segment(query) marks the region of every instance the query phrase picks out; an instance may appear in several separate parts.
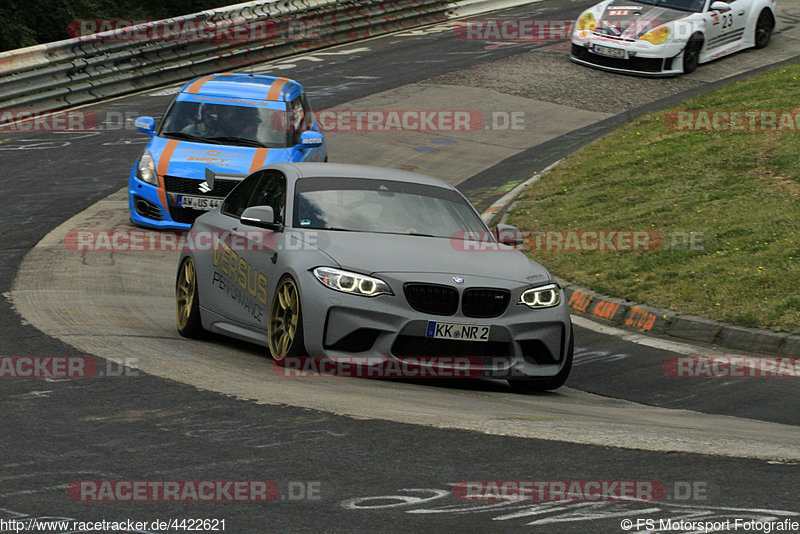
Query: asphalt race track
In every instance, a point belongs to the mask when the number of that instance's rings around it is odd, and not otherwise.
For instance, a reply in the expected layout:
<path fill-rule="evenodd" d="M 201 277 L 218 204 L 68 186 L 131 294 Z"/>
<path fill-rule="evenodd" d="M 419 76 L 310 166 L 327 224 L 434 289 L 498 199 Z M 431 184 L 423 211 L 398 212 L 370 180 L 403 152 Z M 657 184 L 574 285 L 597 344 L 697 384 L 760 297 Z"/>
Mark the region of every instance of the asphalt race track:
<path fill-rule="evenodd" d="M 637 335 L 576 318 L 576 364 L 565 388 L 545 395 L 517 395 L 501 381 L 321 379 L 291 380 L 277 376 L 264 349 L 220 338 L 195 343 L 180 338 L 173 327 L 175 253 L 76 252 L 63 246 L 63 236 L 73 229 L 129 230 L 125 190 L 128 172 L 147 139 L 132 129 L 132 119 L 140 115 L 159 116 L 176 88 L 167 87 L 82 108 L 100 118 L 103 127 L 89 132 L 0 132 L 1 256 L 0 354 L 7 356 L 96 356 L 100 366 L 97 378 L 63 380 L 7 379 L 0 381 L 3 424 L 0 478 L 0 520 L 43 516 L 108 521 L 194 518 L 225 519 L 227 532 L 442 532 L 451 531 L 622 532 L 621 520 L 639 521 L 639 531 L 653 530 L 645 520 L 800 520 L 797 495 L 800 413 L 794 408 L 799 395 L 792 380 L 677 379 L 666 376 L 663 362 L 674 355 L 732 355 L 733 351 Z M 486 207 L 502 193 L 632 113 L 715 86 L 721 80 L 796 56 L 800 4 L 784 1 L 773 42 L 764 50 L 744 52 L 699 68 L 694 74 L 664 81 L 617 76 L 570 64 L 564 43 L 493 43 L 456 39 L 451 22 L 256 66 L 255 71 L 292 77 L 303 83 L 316 110 L 475 110 L 499 124 L 513 112 L 525 118 L 522 129 L 497 127 L 467 132 L 332 132 L 327 136 L 331 160 L 398 167 L 443 177 Z M 67 489 L 80 480 L 269 480 L 281 490 L 275 502 L 205 503 L 80 502 Z M 652 481 L 665 492 L 656 502 L 461 502 L 454 484 L 484 480 L 595 481 Z M 572 20 L 589 3 L 557 0 L 501 12 L 502 17 Z"/>

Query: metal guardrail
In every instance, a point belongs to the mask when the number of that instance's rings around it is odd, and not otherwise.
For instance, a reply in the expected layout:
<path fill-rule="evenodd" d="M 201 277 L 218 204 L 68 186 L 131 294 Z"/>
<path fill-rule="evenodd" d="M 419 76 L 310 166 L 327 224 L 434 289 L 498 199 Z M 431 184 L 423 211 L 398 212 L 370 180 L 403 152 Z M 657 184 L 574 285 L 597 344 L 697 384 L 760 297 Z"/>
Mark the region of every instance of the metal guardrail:
<path fill-rule="evenodd" d="M 434 0 L 261 0 L 193 14 L 26 48 L 0 53 L 0 110 L 51 111 L 216 72 L 238 68 L 255 63 L 447 19 L 450 11 L 461 3 L 473 5 L 475 0 L 465 2 Z M 185 29 L 194 25 L 219 34 L 234 34 L 260 23 L 268 23 L 269 33 L 266 39 L 257 41 L 230 39 L 186 39 Z M 157 35 L 159 40 L 127 38 L 136 34 Z"/>

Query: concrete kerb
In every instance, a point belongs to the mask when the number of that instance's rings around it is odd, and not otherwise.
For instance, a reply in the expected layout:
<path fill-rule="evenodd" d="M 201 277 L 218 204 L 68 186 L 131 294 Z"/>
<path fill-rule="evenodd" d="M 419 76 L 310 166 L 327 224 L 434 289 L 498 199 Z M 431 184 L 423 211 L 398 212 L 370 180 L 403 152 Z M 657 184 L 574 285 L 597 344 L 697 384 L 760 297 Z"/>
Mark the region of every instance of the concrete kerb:
<path fill-rule="evenodd" d="M 788 333 L 780 333 L 726 324 L 722 328 L 718 336 L 719 344 L 729 347 L 750 352 L 757 352 L 780 353 L 781 349 L 789 335 Z"/>
<path fill-rule="evenodd" d="M 785 356 L 800 356 L 800 335 L 790 335 L 785 339 L 781 348 L 781 354 Z"/>
<path fill-rule="evenodd" d="M 681 339 L 712 343 L 723 347 L 757 353 L 800 356 L 800 336 L 766 330 L 743 327 L 700 317 L 683 314 L 601 294 L 556 276 L 556 281 L 564 288 L 565 296 L 572 313 L 629 330 L 650 334 L 664 334 Z M 564 159 L 554 163 L 516 187 L 493 204 L 482 213 L 482 218 L 488 225 L 495 221 L 504 222 L 519 195 L 541 179 Z"/>

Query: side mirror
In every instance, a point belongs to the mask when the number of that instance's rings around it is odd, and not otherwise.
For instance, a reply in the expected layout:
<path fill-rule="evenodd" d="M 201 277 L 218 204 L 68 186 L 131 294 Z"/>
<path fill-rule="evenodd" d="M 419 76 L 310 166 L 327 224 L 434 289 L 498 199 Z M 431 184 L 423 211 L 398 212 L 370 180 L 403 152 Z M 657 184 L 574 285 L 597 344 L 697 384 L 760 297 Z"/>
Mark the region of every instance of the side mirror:
<path fill-rule="evenodd" d="M 319 132 L 311 130 L 307 130 L 301 134 L 300 139 L 299 145 L 303 148 L 316 148 L 322 146 L 323 142 L 323 135 Z"/>
<path fill-rule="evenodd" d="M 150 135 L 154 135 L 154 130 L 155 122 L 153 118 L 149 116 L 143 116 L 135 119 L 134 125 L 137 131 Z"/>
<path fill-rule="evenodd" d="M 726 12 L 732 10 L 729 4 L 722 1 L 718 0 L 713 2 L 712 2 L 710 6 L 710 10 L 715 11 Z"/>
<path fill-rule="evenodd" d="M 504 224 L 498 224 L 494 230 L 498 241 L 502 244 L 510 246 L 518 246 L 524 243 L 524 238 L 521 231 L 515 227 Z"/>
<path fill-rule="evenodd" d="M 240 222 L 247 225 L 278 231 L 282 230 L 282 225 L 275 222 L 275 217 L 273 208 L 270 206 L 251 206 L 244 210 L 240 217 Z"/>

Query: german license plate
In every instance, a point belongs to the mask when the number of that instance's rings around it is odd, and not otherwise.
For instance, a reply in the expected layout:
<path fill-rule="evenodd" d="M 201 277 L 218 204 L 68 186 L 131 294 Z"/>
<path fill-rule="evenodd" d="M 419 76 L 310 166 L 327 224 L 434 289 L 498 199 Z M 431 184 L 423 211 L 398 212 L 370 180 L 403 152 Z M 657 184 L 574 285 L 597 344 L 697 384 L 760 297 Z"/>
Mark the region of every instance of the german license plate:
<path fill-rule="evenodd" d="M 221 204 L 223 199 L 188 196 L 179 196 L 178 201 L 179 206 L 189 208 L 206 211 L 214 209 Z"/>
<path fill-rule="evenodd" d="M 473 341 L 488 341 L 489 337 L 490 325 L 479 325 L 450 323 L 446 323 L 435 321 L 428 321 L 426 337 L 436 339 L 443 339 Z"/>
<path fill-rule="evenodd" d="M 626 51 L 623 49 L 608 47 L 600 45 L 594 45 L 593 52 L 596 54 L 614 58 L 625 59 L 626 57 Z"/>

